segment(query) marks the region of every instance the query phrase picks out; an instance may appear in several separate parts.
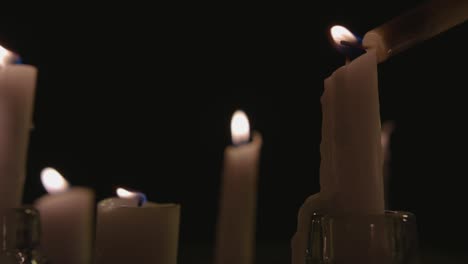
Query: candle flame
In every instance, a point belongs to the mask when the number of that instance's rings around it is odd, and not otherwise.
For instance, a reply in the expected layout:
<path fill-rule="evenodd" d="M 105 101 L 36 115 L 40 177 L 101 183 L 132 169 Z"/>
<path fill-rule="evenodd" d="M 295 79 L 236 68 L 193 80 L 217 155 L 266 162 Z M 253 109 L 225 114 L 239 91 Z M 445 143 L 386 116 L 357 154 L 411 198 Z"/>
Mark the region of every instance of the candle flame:
<path fill-rule="evenodd" d="M 48 167 L 42 170 L 41 175 L 41 180 L 44 187 L 47 191 L 47 192 L 52 194 L 57 193 L 63 192 L 69 188 L 69 184 L 63 176 L 56 170 L 52 168 Z"/>
<path fill-rule="evenodd" d="M 8 59 L 10 52 L 6 49 L 4 47 L 0 46 L 0 66 L 3 66 L 5 64 Z"/>
<path fill-rule="evenodd" d="M 330 30 L 331 35 L 336 45 L 341 45 L 341 41 L 346 41 L 351 43 L 355 43 L 359 41 L 358 40 L 353 33 L 351 33 L 348 29 L 344 27 L 339 25 L 334 25 Z"/>
<path fill-rule="evenodd" d="M 245 113 L 246 112 L 240 111 L 242 110 L 237 110 L 233 115 L 232 119 L 231 120 L 231 129 L 232 141 L 234 145 L 238 145 L 249 141 L 250 135 L 250 126 L 249 121 Z"/>
<path fill-rule="evenodd" d="M 137 193 L 129 191 L 123 188 L 117 188 L 116 192 L 118 197 L 128 199 L 132 198 L 136 198 L 138 195 Z"/>
<path fill-rule="evenodd" d="M 138 206 L 141 206 L 147 202 L 147 199 L 145 194 L 140 192 L 134 192 L 127 190 L 123 188 L 117 188 L 116 192 L 118 196 L 118 197 L 123 198 L 127 200 L 136 200 Z"/>
<path fill-rule="evenodd" d="M 8 50 L 1 46 L 0 47 L 0 67 L 3 66 L 7 65 L 5 64 L 9 64 L 16 63 L 14 62 L 20 58 L 14 53 Z"/>

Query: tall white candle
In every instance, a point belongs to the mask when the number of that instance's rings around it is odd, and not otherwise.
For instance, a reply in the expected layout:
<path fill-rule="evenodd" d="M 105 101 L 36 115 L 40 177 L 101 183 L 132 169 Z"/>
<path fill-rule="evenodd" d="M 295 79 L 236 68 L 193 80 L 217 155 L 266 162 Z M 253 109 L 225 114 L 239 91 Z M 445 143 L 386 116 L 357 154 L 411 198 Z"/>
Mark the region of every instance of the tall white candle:
<path fill-rule="evenodd" d="M 255 239 L 256 205 L 257 189 L 258 165 L 262 141 L 259 133 L 253 133 L 252 142 L 248 142 L 250 135 L 250 130 L 249 123 L 245 114 L 241 110 L 234 113 L 231 123 L 232 140 L 234 145 L 226 148 L 224 155 L 224 170 L 222 182 L 221 199 L 217 230 L 215 258 L 215 264 L 252 264 L 254 259 Z"/>
<path fill-rule="evenodd" d="M 292 241 L 292 252 L 293 264 L 303 263 L 309 230 L 310 217 L 314 211 L 321 211 L 328 214 L 350 214 L 359 215 L 384 214 L 384 194 L 380 120 L 377 69 L 377 58 L 374 50 L 370 50 L 348 64 L 337 69 L 330 77 L 326 79 L 324 93 L 321 99 L 323 114 L 321 152 L 320 179 L 321 190 L 319 194 L 311 197 L 302 206 L 299 213 L 297 231 Z M 332 36 L 339 46 L 342 40 L 352 43 L 357 41 L 351 33 L 343 28 L 335 29 L 331 32 L 339 35 Z"/>
<path fill-rule="evenodd" d="M 36 82 L 37 69 L 29 65 L 17 65 L 9 64 L 14 57 L 14 54 L 0 46 L 0 198 L 0 210 L 7 208 L 17 207 L 20 205 L 25 177 L 27 151 L 29 139 L 29 133 L 32 123 L 32 118 L 34 97 Z"/>
<path fill-rule="evenodd" d="M 329 169 L 325 176 L 334 177 L 333 181 L 321 180 L 322 188 L 326 189 L 331 198 L 329 210 L 344 213 L 358 213 L 369 214 L 384 213 L 384 203 L 382 167 L 382 153 L 380 139 L 380 121 L 377 79 L 376 55 L 373 50 L 368 52 L 347 65 L 334 72 L 332 76 L 325 80 L 325 91 L 321 101 L 323 105 L 331 104 L 334 106 L 328 111 L 324 111 L 324 119 L 331 119 L 332 127 L 329 131 L 332 139 L 328 148 L 331 152 L 330 161 L 324 160 L 324 164 L 330 164 Z M 328 182 L 332 182 L 333 186 L 327 186 Z"/>
<path fill-rule="evenodd" d="M 161 204 L 150 202 L 146 202 L 146 197 L 140 193 L 132 192 L 119 188 L 117 191 L 118 197 L 106 199 L 98 203 L 96 238 L 96 264 L 105 264 L 109 263 L 118 264 L 138 263 L 141 264 L 177 264 L 177 259 L 180 217 L 180 205 L 176 204 Z"/>
<path fill-rule="evenodd" d="M 40 212 L 42 235 L 41 244 L 45 254 L 51 263 L 84 264 L 91 263 L 92 259 L 94 207 L 94 192 L 88 188 L 78 187 L 69 188 L 68 182 L 55 170 L 51 168 L 45 168 L 42 172 L 41 179 L 44 186 L 49 193 L 40 198 L 35 202 L 35 206 Z"/>

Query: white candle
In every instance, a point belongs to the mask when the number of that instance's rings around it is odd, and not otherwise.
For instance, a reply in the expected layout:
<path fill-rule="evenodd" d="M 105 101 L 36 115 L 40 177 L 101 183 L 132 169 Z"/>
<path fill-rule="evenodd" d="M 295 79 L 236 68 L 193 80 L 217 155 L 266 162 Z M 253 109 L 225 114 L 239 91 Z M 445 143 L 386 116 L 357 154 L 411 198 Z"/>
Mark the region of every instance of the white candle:
<path fill-rule="evenodd" d="M 368 50 L 367 52 L 345 66 L 339 68 L 324 82 L 325 88 L 321 101 L 323 113 L 320 176 L 321 193 L 310 197 L 303 205 L 298 216 L 298 224 L 297 231 L 292 241 L 292 254 L 293 264 L 304 263 L 309 230 L 310 218 L 313 212 L 320 212 L 328 214 L 350 214 L 357 215 L 384 214 L 384 195 L 380 120 L 377 69 L 377 58 L 374 50 Z M 332 32 L 335 43 L 339 46 L 342 40 L 352 43 L 358 43 L 351 32 L 342 27 L 338 30 L 332 27 Z"/>
<path fill-rule="evenodd" d="M 32 123 L 33 105 L 36 81 L 37 69 L 29 65 L 14 65 L 9 63 L 14 59 L 14 54 L 0 46 L 0 198 L 0 210 L 7 208 L 18 207 L 21 203 L 26 166 L 26 161 L 29 138 L 29 133 Z"/>
<path fill-rule="evenodd" d="M 322 98 L 325 139 L 323 150 L 327 152 L 322 158 L 326 171 L 321 171 L 321 187 L 330 198 L 329 210 L 341 213 L 380 214 L 384 212 L 383 178 L 382 173 L 381 124 L 380 120 L 378 86 L 377 69 L 377 58 L 374 50 L 370 50 L 347 65 L 340 68 L 325 80 L 325 89 Z"/>
<path fill-rule="evenodd" d="M 51 263 L 84 264 L 91 263 L 92 259 L 93 230 L 94 210 L 94 192 L 88 188 L 78 187 L 69 188 L 68 182 L 55 170 L 51 168 L 46 168 L 42 171 L 41 178 L 44 188 L 50 193 L 40 198 L 35 202 L 35 206 L 40 212 L 42 235 L 41 244 L 45 254 Z"/>
<path fill-rule="evenodd" d="M 259 133 L 253 133 L 252 142 L 249 142 L 250 132 L 249 123 L 245 114 L 241 110 L 234 113 L 231 123 L 232 138 L 234 146 L 228 146 L 225 151 L 224 158 L 224 170 L 222 182 L 220 210 L 219 214 L 217 230 L 215 260 L 215 264 L 249 264 L 254 262 L 256 207 L 258 166 L 260 150 L 262 143 L 261 137 Z"/>
<path fill-rule="evenodd" d="M 97 216 L 96 241 L 96 264 L 108 264 L 106 263 L 121 264 L 136 263 L 143 264 L 176 264 L 177 260 L 180 214 L 180 205 L 176 204 L 161 204 L 150 202 L 146 202 L 146 197 L 141 193 L 131 192 L 119 187 L 117 193 L 120 198 L 110 198 L 99 202 Z"/>

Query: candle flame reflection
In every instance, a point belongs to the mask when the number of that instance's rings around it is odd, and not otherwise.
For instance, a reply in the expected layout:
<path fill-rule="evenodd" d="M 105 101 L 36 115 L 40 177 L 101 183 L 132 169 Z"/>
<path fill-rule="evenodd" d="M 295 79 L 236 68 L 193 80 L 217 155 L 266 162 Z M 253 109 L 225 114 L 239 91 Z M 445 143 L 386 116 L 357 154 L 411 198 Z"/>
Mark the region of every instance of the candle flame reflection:
<path fill-rule="evenodd" d="M 47 191 L 47 192 L 52 194 L 55 193 L 59 193 L 65 191 L 69 188 L 69 184 L 63 176 L 56 170 L 52 168 L 48 167 L 42 170 L 41 175 L 41 180 L 44 187 Z"/>
<path fill-rule="evenodd" d="M 243 111 L 239 110 L 237 110 L 233 115 L 233 116 L 231 120 L 231 129 L 232 141 L 234 145 L 238 145 L 249 141 L 250 135 L 250 126 L 249 121 L 246 115 Z"/>
<path fill-rule="evenodd" d="M 334 25 L 330 30 L 331 35 L 336 45 L 341 45 L 341 41 L 346 41 L 351 43 L 355 43 L 359 41 L 358 40 L 354 34 L 350 32 L 347 28 L 344 27 L 339 25 Z"/>

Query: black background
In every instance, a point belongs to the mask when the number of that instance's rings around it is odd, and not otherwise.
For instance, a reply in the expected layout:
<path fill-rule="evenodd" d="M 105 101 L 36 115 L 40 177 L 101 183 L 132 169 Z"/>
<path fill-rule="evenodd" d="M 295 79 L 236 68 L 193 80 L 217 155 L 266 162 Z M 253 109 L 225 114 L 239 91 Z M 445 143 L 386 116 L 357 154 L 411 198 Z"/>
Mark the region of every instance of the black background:
<path fill-rule="evenodd" d="M 41 11 L 3 16 L 0 20 L 0 42 L 6 47 L 20 53 L 25 63 L 37 66 L 39 70 L 34 119 L 35 128 L 31 136 L 24 201 L 29 204 L 44 193 L 38 176 L 44 166 L 54 166 L 74 185 L 89 186 L 95 190 L 98 200 L 114 195 L 115 186 L 127 186 L 145 192 L 151 201 L 182 203 L 181 244 L 181 262 L 188 263 L 197 254 L 209 255 L 216 221 L 223 148 L 230 143 L 229 122 L 233 111 L 241 107 L 249 115 L 253 128 L 261 132 L 264 138 L 258 199 L 258 246 L 275 244 L 277 250 L 265 253 L 272 263 L 288 263 L 289 240 L 294 232 L 297 212 L 305 198 L 318 191 L 320 152 L 321 113 L 320 102 L 324 79 L 343 63 L 344 59 L 329 43 L 328 30 L 333 24 L 343 24 L 360 35 L 421 2 L 397 0 L 390 5 L 381 3 L 370 5 L 354 1 L 332 1 L 328 3 L 300 5 L 288 4 L 201 3 L 147 6 L 132 4 L 97 7 L 74 4 L 59 11 Z M 378 66 L 382 121 L 395 120 L 396 128 L 392 138 L 392 175 L 390 185 L 390 209 L 411 211 L 417 215 L 423 254 L 436 254 L 442 261 L 466 259 L 468 228 L 465 214 L 466 198 L 466 73 L 468 24 L 464 24 L 419 45 Z"/>

